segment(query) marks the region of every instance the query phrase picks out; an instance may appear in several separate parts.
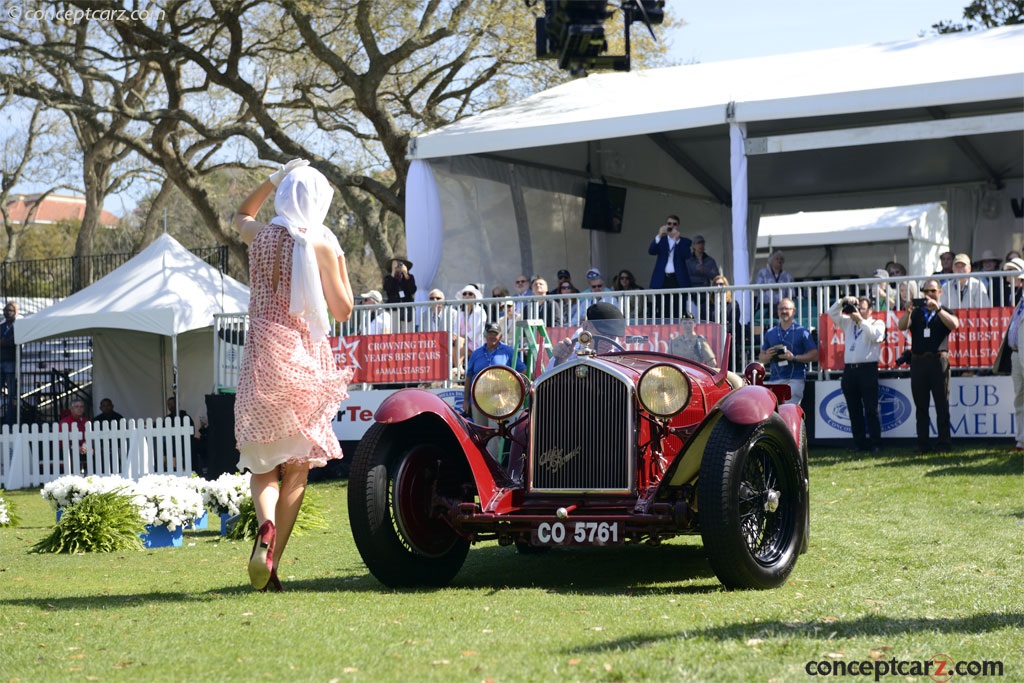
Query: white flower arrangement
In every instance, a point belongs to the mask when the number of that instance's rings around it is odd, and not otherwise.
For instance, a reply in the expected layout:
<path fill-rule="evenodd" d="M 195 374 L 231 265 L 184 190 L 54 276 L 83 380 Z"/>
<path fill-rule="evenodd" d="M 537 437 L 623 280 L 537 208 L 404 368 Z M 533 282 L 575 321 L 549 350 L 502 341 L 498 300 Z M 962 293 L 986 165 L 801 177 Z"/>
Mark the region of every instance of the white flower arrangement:
<path fill-rule="evenodd" d="M 4 527 L 10 525 L 12 522 L 12 518 L 9 511 L 7 503 L 4 498 L 0 497 L 0 527 Z"/>
<path fill-rule="evenodd" d="M 199 518 L 204 512 L 203 496 L 200 492 L 204 487 L 203 480 L 169 475 L 146 475 L 136 482 L 117 476 L 66 476 L 47 483 L 41 490 L 42 497 L 50 502 L 52 506 L 59 509 L 75 504 L 91 493 L 118 491 L 131 498 L 148 525 L 165 525 L 172 531 L 190 521 Z"/>
<path fill-rule="evenodd" d="M 203 490 L 203 497 L 206 508 L 216 514 L 224 514 L 235 515 L 239 514 L 240 504 L 251 496 L 250 489 L 250 473 L 236 474 L 224 473 L 214 481 L 206 481 Z"/>
<path fill-rule="evenodd" d="M 202 496 L 190 482 L 190 478 L 170 475 L 148 475 L 141 478 L 133 487 L 133 498 L 147 524 L 156 526 L 160 525 L 167 526 L 170 531 L 202 516 L 204 509 Z"/>

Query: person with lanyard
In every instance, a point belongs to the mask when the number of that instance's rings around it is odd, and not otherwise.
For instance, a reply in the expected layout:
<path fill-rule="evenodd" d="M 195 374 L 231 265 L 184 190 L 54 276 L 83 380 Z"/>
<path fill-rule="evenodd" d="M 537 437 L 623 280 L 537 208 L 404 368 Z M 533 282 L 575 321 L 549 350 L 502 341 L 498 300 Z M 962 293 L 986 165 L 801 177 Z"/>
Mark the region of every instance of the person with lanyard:
<path fill-rule="evenodd" d="M 485 336 L 485 343 L 475 349 L 471 354 L 467 363 L 463 402 L 463 414 L 478 424 L 484 425 L 488 424 L 488 419 L 473 403 L 470 389 L 475 376 L 485 368 L 495 365 L 504 365 L 513 368 L 519 372 L 525 372 L 525 364 L 514 349 L 501 341 L 502 336 L 501 325 L 492 322 L 486 324 L 484 328 Z"/>
<path fill-rule="evenodd" d="M 845 337 L 844 359 L 845 365 L 841 381 L 841 388 L 849 413 L 852 434 L 855 444 L 854 450 L 877 453 L 881 452 L 881 430 L 879 417 L 878 368 L 882 341 L 885 337 L 885 322 L 872 318 L 871 299 L 866 296 L 858 297 L 849 296 L 837 300 L 828 311 L 828 315 L 843 332 Z"/>
<path fill-rule="evenodd" d="M 14 301 L 8 301 L 5 305 L 3 313 L 3 321 L 0 325 L 0 388 L 4 393 L 3 403 L 4 409 L 3 423 L 12 425 L 16 420 L 17 379 L 16 370 L 16 348 L 14 330 L 15 320 L 18 312 L 17 305 Z"/>
<path fill-rule="evenodd" d="M 1014 394 L 1014 401 L 1015 423 L 1016 428 L 1014 449 L 1017 453 L 1024 451 L 1024 361 L 1021 356 L 1024 351 L 1024 296 L 1017 303 L 1004 335 L 993 366 L 993 374 L 1010 374 L 1012 379 Z M 1017 277 L 1024 281 L 1024 271 L 1020 271 Z"/>
<path fill-rule="evenodd" d="M 691 240 L 680 235 L 680 218 L 676 215 L 668 215 L 649 246 L 648 253 L 657 257 L 650 281 L 650 289 L 674 289 L 691 287 L 691 281 L 686 263 L 691 254 Z M 673 301 L 670 297 L 667 302 L 658 302 L 657 308 L 663 309 L 663 315 L 670 318 L 677 317 L 674 311 Z"/>
<path fill-rule="evenodd" d="M 808 364 L 819 359 L 819 351 L 810 331 L 794 321 L 795 305 L 792 299 L 784 298 L 779 301 L 777 309 L 780 322 L 765 333 L 758 361 L 763 365 L 770 362 L 770 375 L 772 383 L 789 385 L 792 394 L 786 403 L 799 405 L 802 401 L 805 385 L 805 377 Z"/>
<path fill-rule="evenodd" d="M 905 331 L 909 329 L 911 337 L 911 390 L 915 408 L 916 419 L 917 453 L 929 452 L 930 430 L 929 403 L 934 402 L 938 437 L 937 451 L 948 452 L 951 448 L 951 428 L 949 406 L 950 368 L 948 358 L 948 334 L 959 327 L 959 319 L 950 309 L 940 305 L 942 290 L 937 279 L 928 279 L 921 290 L 925 297 L 916 301 L 914 306 L 910 301 L 902 302 L 904 311 L 898 322 L 898 330 Z"/>

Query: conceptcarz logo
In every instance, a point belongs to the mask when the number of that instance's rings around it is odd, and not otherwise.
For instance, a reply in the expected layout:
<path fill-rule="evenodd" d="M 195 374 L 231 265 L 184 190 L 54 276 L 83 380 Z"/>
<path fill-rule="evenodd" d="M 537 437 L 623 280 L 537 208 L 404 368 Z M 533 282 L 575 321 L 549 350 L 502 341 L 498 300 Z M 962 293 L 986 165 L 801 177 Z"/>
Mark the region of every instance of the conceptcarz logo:
<path fill-rule="evenodd" d="M 882 432 L 896 429 L 912 416 L 912 403 L 903 393 L 889 386 L 879 385 L 879 415 Z M 849 410 L 841 389 L 837 389 L 826 396 L 820 404 L 819 413 L 824 422 L 834 429 L 848 433 L 852 432 L 849 417 Z"/>

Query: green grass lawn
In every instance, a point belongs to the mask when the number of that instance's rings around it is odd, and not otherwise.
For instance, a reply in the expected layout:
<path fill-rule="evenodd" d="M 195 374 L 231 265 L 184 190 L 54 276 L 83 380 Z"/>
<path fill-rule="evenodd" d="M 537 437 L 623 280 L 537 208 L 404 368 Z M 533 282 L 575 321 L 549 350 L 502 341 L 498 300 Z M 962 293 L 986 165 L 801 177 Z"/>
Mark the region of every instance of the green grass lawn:
<path fill-rule="evenodd" d="M 16 681 L 725 681 L 874 680 L 874 676 L 807 676 L 808 661 L 847 666 L 852 662 L 917 661 L 944 654 L 955 660 L 1002 661 L 1005 676 L 972 680 L 1024 680 L 1024 461 L 994 445 L 923 457 L 899 448 L 874 456 L 820 448 L 811 450 L 811 544 L 785 586 L 765 592 L 728 592 L 721 587 L 704 558 L 699 537 L 676 540 L 661 547 L 564 550 L 526 557 L 492 543 L 473 548 L 462 571 L 449 589 L 405 592 L 386 590 L 364 569 L 348 529 L 345 482 L 314 484 L 332 528 L 292 539 L 282 568 L 283 594 L 255 594 L 246 583 L 249 544 L 224 540 L 216 530 L 186 532 L 184 547 L 115 554 L 35 555 L 27 551 L 53 524 L 53 513 L 35 490 L 7 492 L 23 520 L 18 528 L 0 529 L 0 683 Z M 883 676 L 881 680 L 930 681 L 924 674 Z"/>

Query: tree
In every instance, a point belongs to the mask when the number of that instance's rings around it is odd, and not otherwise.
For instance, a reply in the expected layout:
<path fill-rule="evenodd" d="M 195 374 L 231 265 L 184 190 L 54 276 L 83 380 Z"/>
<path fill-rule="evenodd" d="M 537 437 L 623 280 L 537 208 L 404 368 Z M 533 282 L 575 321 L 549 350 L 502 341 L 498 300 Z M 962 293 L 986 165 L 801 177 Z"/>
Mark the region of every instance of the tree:
<path fill-rule="evenodd" d="M 931 26 L 937 33 L 942 34 L 990 28 L 1024 23 L 1024 0 L 973 0 L 964 10 L 963 17 L 966 23 L 955 23 L 943 20 Z"/>

